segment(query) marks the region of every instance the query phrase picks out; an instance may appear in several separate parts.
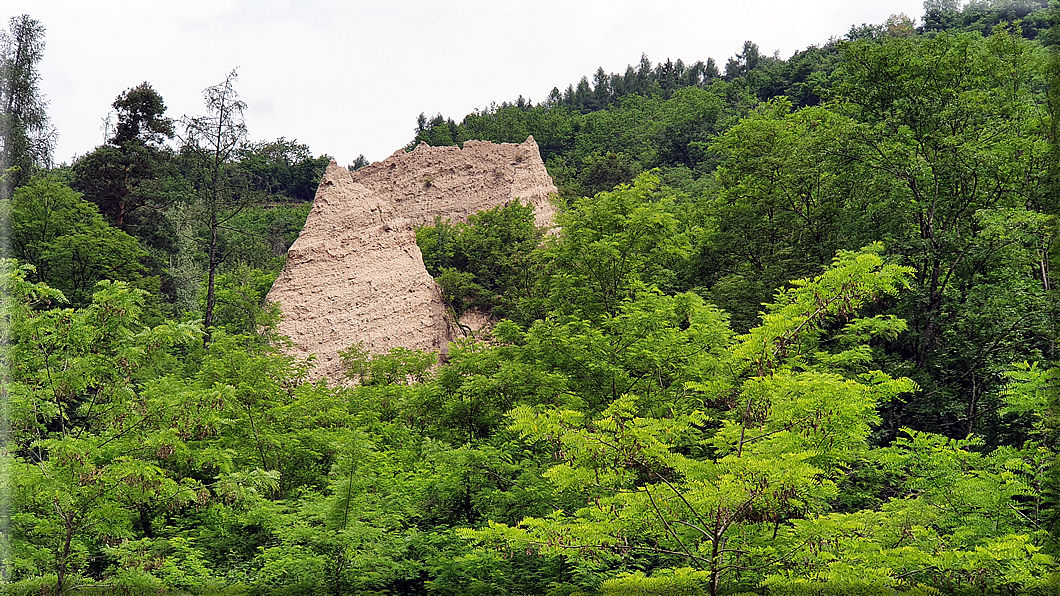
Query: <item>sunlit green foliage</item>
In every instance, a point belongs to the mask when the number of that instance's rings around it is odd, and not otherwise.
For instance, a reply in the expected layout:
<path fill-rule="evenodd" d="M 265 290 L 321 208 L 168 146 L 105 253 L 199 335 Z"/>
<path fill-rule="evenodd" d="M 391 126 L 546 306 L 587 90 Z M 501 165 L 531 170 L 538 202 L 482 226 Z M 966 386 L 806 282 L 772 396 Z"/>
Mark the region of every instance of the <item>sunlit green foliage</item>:
<path fill-rule="evenodd" d="M 4 208 L 15 256 L 0 276 L 0 402 L 9 425 L 0 427 L 0 507 L 12 511 L 0 528 L 0 579 L 5 594 L 804 594 L 1054 594 L 1059 589 L 1056 310 L 1056 52 L 1033 41 L 1046 22 L 1036 2 L 928 2 L 921 29 L 902 14 L 782 61 L 748 40 L 727 64 L 641 61 L 620 75 L 599 71 L 537 105 L 522 99 L 454 120 L 420 117 L 416 141 L 454 145 L 473 138 L 518 142 L 533 134 L 560 189 L 556 230 L 536 231 L 531 208 L 516 201 L 456 224 L 440 220 L 417 233 L 424 259 L 455 315 L 475 308 L 495 322 L 433 354 L 404 349 L 374 355 L 355 344 L 343 353 L 347 377 L 310 382 L 313 364 L 290 356 L 273 328 L 278 312 L 263 300 L 309 210 L 306 200 L 325 161 L 295 142 L 239 143 L 199 165 L 161 147 L 170 130 L 161 99 L 146 83 L 118 96 L 119 124 L 107 145 L 62 172 L 24 180 Z M 214 189 L 225 229 L 202 224 Z M 74 178 L 109 219 L 65 185 Z M 211 311 L 209 347 L 198 318 Z"/>
<path fill-rule="evenodd" d="M 134 282 L 148 290 L 152 281 L 139 276 L 144 270 L 141 260 L 146 256 L 134 237 L 106 224 L 95 205 L 83 200 L 80 195 L 55 178 L 39 176 L 26 185 L 17 189 L 11 201 L 3 203 L 4 217 L 11 221 L 11 248 L 13 256 L 36 267 L 34 274 L 36 279 L 62 291 L 73 304 L 82 306 L 91 301 L 96 282 L 106 280 Z"/>
<path fill-rule="evenodd" d="M 433 225 L 419 228 L 415 234 L 428 272 L 435 276 L 447 304 L 459 314 L 469 309 L 477 309 L 488 312 L 495 310 L 498 316 L 512 316 L 519 300 L 532 292 L 536 263 L 533 252 L 542 235 L 534 226 L 533 206 L 515 201 L 469 216 L 467 224 L 449 222 L 438 217 Z"/>

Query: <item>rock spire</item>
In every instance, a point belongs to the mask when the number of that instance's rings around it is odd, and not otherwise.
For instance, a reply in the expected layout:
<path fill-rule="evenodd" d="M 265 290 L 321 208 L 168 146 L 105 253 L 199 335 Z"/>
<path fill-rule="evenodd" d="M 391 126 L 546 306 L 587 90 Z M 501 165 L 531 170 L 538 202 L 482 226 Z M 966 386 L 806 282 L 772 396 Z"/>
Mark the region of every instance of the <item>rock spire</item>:
<path fill-rule="evenodd" d="M 557 191 L 542 162 L 536 141 L 531 137 L 521 144 L 467 141 L 463 148 L 420 145 L 411 152 L 398 151 L 384 160 L 352 172 L 332 162 L 324 174 L 304 228 L 288 252 L 287 262 L 266 299 L 279 303 L 284 316 L 277 330 L 293 339 L 295 356 L 317 355 L 316 375 L 338 381 L 342 373 L 339 351 L 359 342 L 372 353 L 384 353 L 395 347 L 436 351 L 444 350 L 451 337 L 441 293 L 427 271 L 415 240 L 414 227 L 432 223 L 436 217 L 464 223 L 469 215 L 519 199 L 534 205 L 536 225 L 546 227 L 552 224 L 554 209 L 549 197 Z"/>

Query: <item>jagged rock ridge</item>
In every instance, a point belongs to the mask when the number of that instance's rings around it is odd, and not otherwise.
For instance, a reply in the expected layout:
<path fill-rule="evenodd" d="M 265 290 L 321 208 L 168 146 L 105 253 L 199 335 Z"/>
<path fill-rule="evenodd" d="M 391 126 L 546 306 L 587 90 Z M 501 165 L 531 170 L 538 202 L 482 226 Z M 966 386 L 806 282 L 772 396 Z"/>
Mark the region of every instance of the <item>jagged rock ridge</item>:
<path fill-rule="evenodd" d="M 534 205 L 537 226 L 550 226 L 555 210 L 548 197 L 557 191 L 542 162 L 536 141 L 531 137 L 521 144 L 467 141 L 463 148 L 419 146 L 409 154 L 401 151 L 352 173 L 332 162 L 323 177 L 304 228 L 288 252 L 286 265 L 266 298 L 279 303 L 284 316 L 277 330 L 293 339 L 296 356 L 318 355 L 316 373 L 337 380 L 342 371 L 338 351 L 360 341 L 370 353 L 384 353 L 395 347 L 441 351 L 451 338 L 440 291 L 427 271 L 415 240 L 414 227 L 434 222 L 435 216 L 465 222 L 468 215 L 519 199 Z"/>

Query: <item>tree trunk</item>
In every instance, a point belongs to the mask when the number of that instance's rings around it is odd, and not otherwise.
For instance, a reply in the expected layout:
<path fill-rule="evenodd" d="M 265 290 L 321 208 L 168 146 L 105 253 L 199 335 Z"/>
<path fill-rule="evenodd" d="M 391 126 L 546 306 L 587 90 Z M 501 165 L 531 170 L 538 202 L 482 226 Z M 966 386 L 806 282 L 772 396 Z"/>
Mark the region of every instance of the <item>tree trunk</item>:
<path fill-rule="evenodd" d="M 218 264 L 217 259 L 218 231 L 216 223 L 216 215 L 211 216 L 211 232 L 210 251 L 208 271 L 208 281 L 206 307 L 204 315 L 204 333 L 203 346 L 207 351 L 212 338 L 213 315 L 215 304 L 215 282 L 216 272 Z"/>
<path fill-rule="evenodd" d="M 62 553 L 59 559 L 56 571 L 57 579 L 54 592 L 54 596 L 62 596 L 65 591 L 65 585 L 66 573 L 68 565 L 74 528 L 73 514 L 68 513 L 64 516 L 66 528 Z"/>

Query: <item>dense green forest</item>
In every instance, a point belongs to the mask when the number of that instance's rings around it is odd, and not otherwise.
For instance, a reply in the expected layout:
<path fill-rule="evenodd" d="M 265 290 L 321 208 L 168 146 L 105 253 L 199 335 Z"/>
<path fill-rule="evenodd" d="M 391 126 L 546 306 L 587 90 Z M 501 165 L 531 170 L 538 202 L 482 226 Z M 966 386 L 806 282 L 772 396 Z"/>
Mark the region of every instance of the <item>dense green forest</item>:
<path fill-rule="evenodd" d="M 420 114 L 410 143 L 520 142 L 532 134 L 558 187 L 558 233 L 534 229 L 532 208 L 516 203 L 477 214 L 467 224 L 439 221 L 416 232 L 424 260 L 454 312 L 484 311 L 498 320 L 488 335 L 453 343 L 445 359 L 404 349 L 377 356 L 349 346 L 346 384 L 308 381 L 311 363 L 287 356 L 273 326 L 281 313 L 263 300 L 303 223 L 327 158 L 292 140 L 250 141 L 235 72 L 204 92 L 203 115 L 171 120 L 162 98 L 147 81 L 117 94 L 105 143 L 69 164 L 53 164 L 54 132 L 37 86 L 45 25 L 25 15 L 11 19 L 0 41 L 0 208 L 4 215 L 1 319 L 0 584 L 4 594 L 898 594 L 1054 594 L 1060 591 L 1057 452 L 1060 159 L 1060 6 L 1037 0 L 929 0 L 920 19 L 897 15 L 781 60 L 748 41 L 727 63 L 642 60 L 622 73 L 597 72 L 535 104 L 521 97 L 456 119 Z"/>

